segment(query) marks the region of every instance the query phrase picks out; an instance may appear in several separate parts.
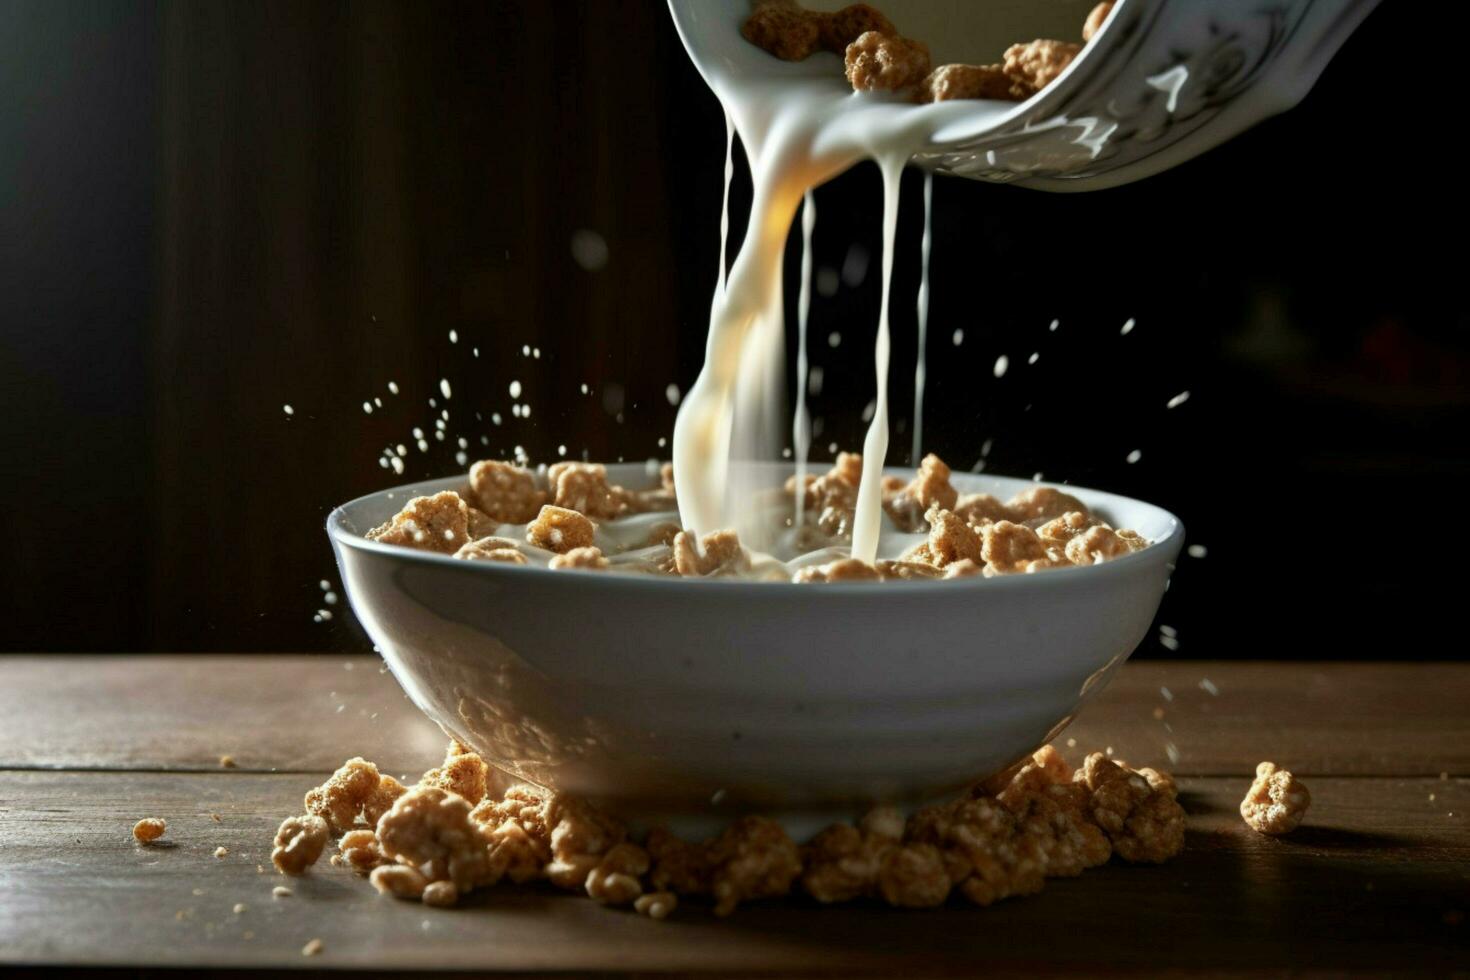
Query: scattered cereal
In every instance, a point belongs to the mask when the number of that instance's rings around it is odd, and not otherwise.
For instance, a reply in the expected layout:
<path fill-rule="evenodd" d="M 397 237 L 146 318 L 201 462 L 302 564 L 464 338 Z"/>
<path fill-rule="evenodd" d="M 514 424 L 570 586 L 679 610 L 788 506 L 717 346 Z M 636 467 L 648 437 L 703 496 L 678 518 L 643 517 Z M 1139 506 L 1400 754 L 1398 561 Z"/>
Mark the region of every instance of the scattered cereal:
<path fill-rule="evenodd" d="M 131 831 L 136 841 L 146 844 L 155 841 L 165 833 L 166 827 L 166 821 L 161 818 L 144 818 L 136 823 Z"/>
<path fill-rule="evenodd" d="M 323 951 L 324 947 L 323 941 L 319 938 L 314 938 L 307 942 L 303 947 L 301 951 L 302 955 L 306 957 L 312 957 L 318 955 Z"/>
<path fill-rule="evenodd" d="M 1240 805 L 1241 816 L 1250 827 L 1260 833 L 1273 836 L 1289 833 L 1299 825 L 1311 801 L 1310 792 L 1291 772 L 1278 768 L 1273 762 L 1263 761 L 1257 767 L 1255 779 Z"/>

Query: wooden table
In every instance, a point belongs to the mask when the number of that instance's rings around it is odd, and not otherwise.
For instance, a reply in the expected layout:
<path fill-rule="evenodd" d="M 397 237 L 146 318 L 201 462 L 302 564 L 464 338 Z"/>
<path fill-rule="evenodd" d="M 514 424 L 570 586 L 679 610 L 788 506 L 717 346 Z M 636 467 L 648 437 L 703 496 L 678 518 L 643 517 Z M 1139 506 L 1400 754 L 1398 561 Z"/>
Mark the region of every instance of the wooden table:
<path fill-rule="evenodd" d="M 310 876 L 288 882 L 271 871 L 267 852 L 278 820 L 299 809 L 302 793 L 349 755 L 362 754 L 394 773 L 415 774 L 439 760 L 443 740 L 371 658 L 330 656 L 0 657 L 0 976 L 13 966 L 221 967 L 257 971 L 304 968 L 816 974 L 1136 971 L 1156 969 L 1441 972 L 1470 966 L 1470 665 L 1165 662 L 1131 664 L 1057 743 L 1072 757 L 1105 745 L 1133 763 L 1165 767 L 1178 774 L 1190 824 L 1186 853 L 1165 867 L 1106 866 L 1073 880 L 1050 880 L 1042 894 L 981 909 L 958 904 L 930 912 L 900 912 L 867 905 L 823 908 L 798 900 L 743 908 L 726 921 L 689 905 L 661 923 L 548 889 L 500 887 L 447 912 L 378 897 L 362 880 L 323 861 Z M 1236 811 L 1256 761 L 1270 758 L 1305 778 L 1315 799 L 1306 824 L 1288 839 L 1268 839 L 1245 828 Z M 169 846 L 138 847 L 129 835 L 137 818 L 157 815 L 167 819 Z M 301 947 L 316 937 L 323 951 L 307 960 Z M 271 896 L 282 882 L 294 889 L 289 898 Z"/>

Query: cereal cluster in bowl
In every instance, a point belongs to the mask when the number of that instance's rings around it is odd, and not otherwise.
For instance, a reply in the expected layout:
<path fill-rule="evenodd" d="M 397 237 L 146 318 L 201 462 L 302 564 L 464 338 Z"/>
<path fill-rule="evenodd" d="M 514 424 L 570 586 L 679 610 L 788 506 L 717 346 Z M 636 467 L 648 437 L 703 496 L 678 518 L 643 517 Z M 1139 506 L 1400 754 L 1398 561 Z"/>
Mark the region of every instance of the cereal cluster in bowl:
<path fill-rule="evenodd" d="M 637 837 L 620 821 L 579 799 L 513 780 L 455 741 L 442 764 L 408 787 L 360 757 L 349 760 L 322 785 L 306 793 L 303 814 L 285 819 L 276 835 L 272 861 L 282 874 L 303 875 L 337 839 L 332 862 L 365 876 L 380 893 L 439 907 L 453 906 L 468 892 L 504 883 L 545 883 L 662 920 L 684 899 L 709 904 L 717 915 L 728 915 L 744 902 L 803 894 L 823 905 L 869 899 L 904 908 L 937 907 L 956 897 L 980 906 L 1039 891 L 1048 877 L 1072 877 L 1117 857 L 1129 863 L 1162 863 L 1183 849 L 1185 818 L 1172 778 L 1149 768 L 1134 769 L 1094 752 L 1075 770 L 1049 745 L 947 803 L 926 807 L 906 817 L 894 807 L 877 806 L 856 823 L 837 823 L 799 844 L 774 819 L 743 815 L 710 840 L 687 841 L 660 827 Z"/>
<path fill-rule="evenodd" d="M 925 457 L 909 479 L 885 475 L 882 487 L 884 520 L 894 546 L 872 564 L 848 557 L 862 468 L 860 455 L 841 452 L 829 471 L 791 478 L 758 503 L 779 539 L 775 555 L 748 549 L 733 529 L 697 536 L 680 526 L 671 467 L 665 463 L 651 488 L 631 489 L 609 481 L 606 467 L 596 463 L 564 462 L 539 470 L 490 459 L 473 464 L 464 487 L 411 499 L 392 519 L 367 533 L 369 540 L 450 555 L 457 559 L 517 565 L 536 564 L 559 570 L 618 571 L 677 577 L 743 577 L 760 580 L 828 583 L 1000 576 L 1098 564 L 1143 549 L 1150 543 L 1135 531 L 1113 528 L 1073 495 L 1039 484 L 1004 501 L 985 493 L 962 494 L 952 485 L 950 468 L 934 454 Z"/>
<path fill-rule="evenodd" d="M 979 65 L 959 64 L 932 66 L 928 45 L 902 35 L 885 15 L 865 3 L 854 4 L 832 13 L 804 10 L 792 0 L 754 0 L 753 11 L 742 26 L 742 37 L 773 56 L 786 61 L 801 61 L 822 50 L 843 56 L 846 76 L 855 91 L 880 91 L 901 94 L 917 102 L 937 102 L 963 98 L 1022 102 L 1052 83 L 1068 67 L 1103 24 L 1115 3 L 1110 0 L 1095 5 L 1081 28 L 1081 43 L 1050 39 L 1038 39 L 1009 46 L 999 62 Z"/>

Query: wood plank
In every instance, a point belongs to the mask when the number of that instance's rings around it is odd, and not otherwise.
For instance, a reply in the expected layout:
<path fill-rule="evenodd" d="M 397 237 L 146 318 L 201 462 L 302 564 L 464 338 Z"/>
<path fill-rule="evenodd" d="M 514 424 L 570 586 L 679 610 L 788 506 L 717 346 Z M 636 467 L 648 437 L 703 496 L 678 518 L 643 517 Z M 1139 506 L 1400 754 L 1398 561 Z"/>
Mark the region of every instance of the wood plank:
<path fill-rule="evenodd" d="M 1307 825 L 1284 841 L 1260 837 L 1243 826 L 1234 810 L 1247 781 L 1216 776 L 1182 781 L 1192 824 L 1187 853 L 1166 867 L 1106 866 L 1074 880 L 1051 881 L 1043 894 L 982 909 L 956 905 L 929 912 L 897 912 L 868 905 L 822 908 L 797 900 L 745 907 L 726 921 L 690 905 L 662 924 L 547 889 L 501 887 L 473 897 L 466 907 L 442 912 L 378 897 L 361 879 L 324 863 L 303 879 L 288 882 L 268 870 L 267 849 L 277 820 L 294 809 L 310 779 L 300 774 L 0 772 L 0 963 L 184 967 L 558 970 L 794 972 L 841 974 L 903 970 L 971 974 L 978 967 L 1105 967 L 1110 970 L 1287 968 L 1429 971 L 1466 966 L 1470 928 L 1454 919 L 1470 910 L 1470 779 L 1321 778 L 1311 782 L 1315 801 Z M 169 847 L 138 847 L 128 835 L 132 822 L 145 814 L 167 818 Z M 305 961 L 299 951 L 313 937 L 324 940 L 321 958 Z M 295 894 L 273 899 L 271 889 L 285 881 Z"/>
<path fill-rule="evenodd" d="M 393 772 L 417 772 L 437 761 L 444 739 L 413 707 L 376 658 L 363 656 L 0 656 L 0 768 L 215 769 L 221 754 L 231 753 L 244 770 L 325 772 L 359 753 Z M 1304 775 L 1470 776 L 1470 664 L 1370 664 L 1148 661 L 1128 664 L 1057 742 L 1072 755 L 1108 746 L 1128 761 L 1190 775 L 1244 775 L 1268 757 Z"/>

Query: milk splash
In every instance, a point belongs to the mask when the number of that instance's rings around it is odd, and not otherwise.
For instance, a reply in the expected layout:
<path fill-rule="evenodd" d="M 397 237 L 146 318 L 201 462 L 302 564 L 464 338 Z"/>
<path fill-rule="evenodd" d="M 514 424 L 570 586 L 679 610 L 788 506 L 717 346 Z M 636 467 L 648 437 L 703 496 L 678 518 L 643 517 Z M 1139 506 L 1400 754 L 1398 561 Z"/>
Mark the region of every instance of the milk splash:
<path fill-rule="evenodd" d="M 762 488 L 750 462 L 778 459 L 784 434 L 784 335 L 781 270 L 786 241 L 798 207 L 813 188 L 867 158 L 878 161 L 884 185 L 883 306 L 879 313 L 875 353 L 877 407 L 864 444 L 864 466 L 854 523 L 853 556 L 873 561 L 882 524 L 881 477 L 888 446 L 888 312 L 900 176 L 907 161 L 945 127 L 962 119 L 973 126 L 977 113 L 1005 114 L 1008 104 L 948 102 L 917 106 L 880 95 L 851 93 L 835 56 L 823 53 L 799 63 L 781 62 L 752 47 L 746 53 L 701 67 L 747 152 L 754 189 L 748 231 L 724 285 L 713 301 L 703 369 L 681 404 L 674 429 L 673 459 L 676 489 L 683 525 L 698 534 L 734 527 L 750 547 L 764 547 L 773 532 L 747 505 Z M 740 11 L 732 8 L 730 30 L 738 32 Z"/>

